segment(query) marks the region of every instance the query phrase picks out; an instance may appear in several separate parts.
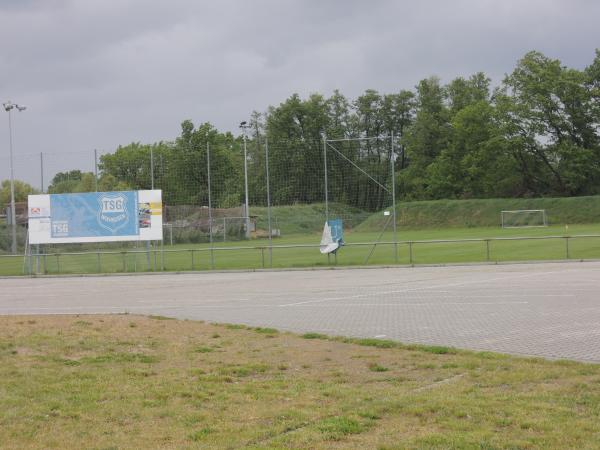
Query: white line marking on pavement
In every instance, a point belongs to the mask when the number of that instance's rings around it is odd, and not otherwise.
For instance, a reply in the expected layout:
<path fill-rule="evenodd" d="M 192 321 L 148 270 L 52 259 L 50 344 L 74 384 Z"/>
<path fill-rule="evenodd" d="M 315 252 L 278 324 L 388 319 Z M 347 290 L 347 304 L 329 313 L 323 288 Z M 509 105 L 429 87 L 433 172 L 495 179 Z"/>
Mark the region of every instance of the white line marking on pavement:
<path fill-rule="evenodd" d="M 513 279 L 531 277 L 541 275 L 545 275 L 557 273 L 563 273 L 560 271 L 549 271 L 547 272 L 542 272 L 523 274 L 518 276 L 500 277 L 482 280 L 474 280 L 463 282 L 421 287 L 406 289 L 378 292 L 375 294 L 371 293 L 367 294 L 359 294 L 351 296 L 324 298 L 278 305 L 280 307 L 284 307 L 295 306 L 312 303 L 320 303 L 339 300 L 346 300 L 354 298 L 362 298 L 376 295 L 380 295 L 404 293 L 452 287 L 457 287 L 476 284 L 487 283 L 495 281 L 509 281 Z"/>

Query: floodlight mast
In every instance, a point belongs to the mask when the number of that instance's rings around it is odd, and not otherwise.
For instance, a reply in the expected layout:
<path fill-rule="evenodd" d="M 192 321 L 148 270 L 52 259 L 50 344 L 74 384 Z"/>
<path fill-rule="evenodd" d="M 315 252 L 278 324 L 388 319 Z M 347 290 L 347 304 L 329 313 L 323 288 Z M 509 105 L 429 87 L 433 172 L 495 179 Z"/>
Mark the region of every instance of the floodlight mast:
<path fill-rule="evenodd" d="M 15 108 L 20 112 L 25 111 L 26 106 L 13 103 L 10 100 L 2 104 L 8 114 L 9 132 L 9 156 L 10 176 L 11 216 L 12 241 L 11 246 L 11 253 L 16 254 L 17 252 L 16 225 L 15 190 L 14 185 L 14 176 L 13 153 L 12 124 L 11 111 Z"/>
<path fill-rule="evenodd" d="M 243 131 L 244 153 L 244 172 L 245 194 L 245 210 L 246 234 L 246 238 L 249 239 L 250 237 L 250 225 L 249 206 L 248 183 L 247 160 L 247 130 L 249 126 L 245 120 L 240 123 L 240 127 Z"/>

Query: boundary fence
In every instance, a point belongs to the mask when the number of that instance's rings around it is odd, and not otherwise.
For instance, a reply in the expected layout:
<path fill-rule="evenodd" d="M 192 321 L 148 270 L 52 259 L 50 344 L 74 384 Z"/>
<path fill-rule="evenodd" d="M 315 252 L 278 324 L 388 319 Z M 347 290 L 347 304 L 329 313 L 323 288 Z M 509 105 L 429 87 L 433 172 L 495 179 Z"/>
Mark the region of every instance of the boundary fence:
<path fill-rule="evenodd" d="M 388 264 L 411 265 L 462 262 L 506 262 L 524 260 L 545 260 L 600 259 L 600 235 L 574 235 L 570 236 L 513 237 L 459 239 L 390 241 L 347 243 L 338 256 L 328 261 L 318 255 L 318 244 L 301 244 L 167 249 L 163 246 L 137 250 L 99 251 L 48 253 L 33 253 L 29 255 L 0 255 L 0 275 L 84 274 L 89 273 L 126 273 L 133 272 L 219 270 L 233 269 L 244 270 L 278 268 Z M 503 249 L 499 248 L 502 243 L 517 243 L 525 246 Z M 585 247 L 572 248 L 579 241 L 586 243 Z M 598 247 L 591 246 L 589 240 L 597 240 Z M 534 243 L 543 243 L 543 247 L 533 248 Z M 551 245 L 548 241 L 553 241 L 559 245 Z"/>

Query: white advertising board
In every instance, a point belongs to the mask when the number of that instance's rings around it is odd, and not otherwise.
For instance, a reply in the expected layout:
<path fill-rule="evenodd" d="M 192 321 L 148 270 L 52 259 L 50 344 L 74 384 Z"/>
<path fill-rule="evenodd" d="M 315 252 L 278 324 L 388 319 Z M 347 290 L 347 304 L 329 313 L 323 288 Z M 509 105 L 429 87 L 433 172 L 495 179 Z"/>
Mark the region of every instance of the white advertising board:
<path fill-rule="evenodd" d="M 162 240 L 162 190 L 142 190 L 136 191 L 102 192 L 66 194 L 28 195 L 29 244 L 74 243 Z"/>

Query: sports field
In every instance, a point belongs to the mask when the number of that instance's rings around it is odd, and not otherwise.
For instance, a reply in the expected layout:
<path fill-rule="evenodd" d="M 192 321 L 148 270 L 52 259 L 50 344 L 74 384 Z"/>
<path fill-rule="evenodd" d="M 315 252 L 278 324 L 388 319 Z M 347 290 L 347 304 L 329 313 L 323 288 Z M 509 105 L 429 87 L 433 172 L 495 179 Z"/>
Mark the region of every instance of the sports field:
<path fill-rule="evenodd" d="M 256 239 L 248 241 L 226 242 L 214 241 L 212 252 L 210 244 L 181 244 L 171 245 L 164 243 L 162 250 L 158 246 L 149 258 L 142 247 L 130 247 L 127 254 L 104 248 L 100 254 L 62 254 L 58 256 L 48 256 L 41 263 L 42 270 L 45 262 L 46 273 L 96 273 L 135 272 L 164 269 L 170 271 L 247 269 L 300 267 L 345 266 L 375 264 L 436 264 L 478 262 L 497 262 L 535 260 L 600 259 L 600 237 L 590 237 L 600 234 L 600 225 L 586 225 L 556 226 L 536 228 L 502 229 L 498 227 L 428 229 L 420 230 L 399 230 L 397 234 L 399 245 L 389 244 L 395 239 L 391 231 L 383 234 L 375 232 L 346 232 L 345 239 L 348 245 L 339 251 L 337 258 L 321 255 L 318 250 L 320 234 L 293 234 L 273 239 L 273 250 L 269 251 L 269 241 L 265 239 Z M 0 257 L 0 275 L 23 275 L 23 257 Z M 492 240 L 518 237 L 529 238 L 555 237 L 551 239 L 501 240 Z M 462 242 L 436 242 L 440 240 L 462 240 Z"/>

